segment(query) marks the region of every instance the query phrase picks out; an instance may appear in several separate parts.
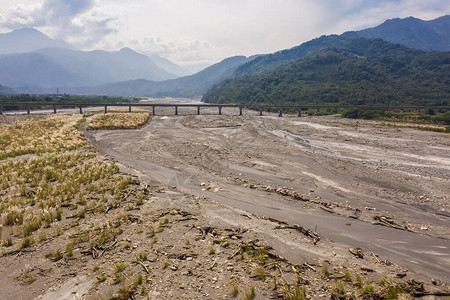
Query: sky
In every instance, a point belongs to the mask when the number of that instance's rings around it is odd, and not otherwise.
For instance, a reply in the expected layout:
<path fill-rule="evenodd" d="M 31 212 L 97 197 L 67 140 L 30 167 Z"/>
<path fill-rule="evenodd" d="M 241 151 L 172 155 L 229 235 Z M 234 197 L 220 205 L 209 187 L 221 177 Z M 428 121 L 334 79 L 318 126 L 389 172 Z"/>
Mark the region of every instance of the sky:
<path fill-rule="evenodd" d="M 249 55 L 269 53 L 292 47 L 325 34 L 338 34 L 351 30 L 357 30 L 378 25 L 387 19 L 413 16 L 421 19 L 428 20 L 450 13 L 450 0 L 256 0 L 65 0 L 0 0 L 0 32 L 3 33 L 25 27 L 34 27 L 50 37 L 62 39 L 83 50 L 92 50 L 96 49 L 114 51 L 126 46 L 146 55 L 159 55 L 180 65 L 189 66 L 205 66 L 234 55 Z"/>

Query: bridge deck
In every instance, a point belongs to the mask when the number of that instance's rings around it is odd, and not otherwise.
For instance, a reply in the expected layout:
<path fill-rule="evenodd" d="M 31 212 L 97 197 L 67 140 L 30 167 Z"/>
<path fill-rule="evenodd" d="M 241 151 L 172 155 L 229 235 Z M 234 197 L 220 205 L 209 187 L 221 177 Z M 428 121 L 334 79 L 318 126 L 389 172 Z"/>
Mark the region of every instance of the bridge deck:
<path fill-rule="evenodd" d="M 128 107 L 130 112 L 133 107 L 152 107 L 152 113 L 155 115 L 157 107 L 174 107 L 174 115 L 178 115 L 178 107 L 190 107 L 197 108 L 197 114 L 200 114 L 201 108 L 218 108 L 218 114 L 221 115 L 223 108 L 238 108 L 241 116 L 243 108 L 248 109 L 258 110 L 261 116 L 263 111 L 272 110 L 278 111 L 280 116 L 288 110 L 297 110 L 300 116 L 302 110 L 315 109 L 320 109 L 324 108 L 329 109 L 337 109 L 342 108 L 346 109 L 350 108 L 373 109 L 396 110 L 410 110 L 425 109 L 430 107 L 424 106 L 376 106 L 372 105 L 364 106 L 353 106 L 349 105 L 345 106 L 339 105 L 278 105 L 256 104 L 208 104 L 166 103 L 93 103 L 47 103 L 43 102 L 23 103 L 25 102 L 15 103 L 0 103 L 0 114 L 3 114 L 3 109 L 9 107 L 24 107 L 29 115 L 32 108 L 41 108 L 45 107 L 52 108 L 54 113 L 57 113 L 57 108 L 79 108 L 79 112 L 83 114 L 83 108 L 92 107 L 104 107 L 104 112 L 107 113 L 109 107 Z M 449 110 L 448 106 L 432 107 L 435 109 L 442 109 Z"/>

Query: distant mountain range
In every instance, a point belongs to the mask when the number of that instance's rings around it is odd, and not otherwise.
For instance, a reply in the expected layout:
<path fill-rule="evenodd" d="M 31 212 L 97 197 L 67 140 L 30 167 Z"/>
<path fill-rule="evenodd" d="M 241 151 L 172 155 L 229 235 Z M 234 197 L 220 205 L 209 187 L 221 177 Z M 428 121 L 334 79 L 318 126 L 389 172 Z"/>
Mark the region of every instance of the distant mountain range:
<path fill-rule="evenodd" d="M 190 74 L 188 70 L 176 65 L 168 60 L 155 55 L 150 58 L 125 47 L 118 52 L 99 51 L 81 51 L 61 40 L 53 39 L 32 28 L 26 28 L 0 35 L 0 83 L 10 87 L 18 92 L 31 93 L 54 93 L 57 88 L 63 89 L 67 87 L 84 86 L 95 86 L 107 83 L 136 79 L 144 79 L 158 81 L 172 79 Z"/>
<path fill-rule="evenodd" d="M 125 48 L 117 52 L 95 51 L 88 52 L 61 48 L 46 48 L 27 53 L 12 54 L 0 56 L 0 82 L 11 87 L 16 88 L 35 86 L 42 88 L 55 89 L 57 88 L 89 85 L 93 86 L 107 83 L 139 78 L 154 80 L 164 80 L 177 77 L 160 68 L 148 57 L 135 52 L 131 49 Z"/>
<path fill-rule="evenodd" d="M 4 34 L 0 34 L 0 54 L 4 54 L 21 53 L 31 52 L 45 48 L 60 48 L 74 50 L 78 50 L 77 48 L 69 44 L 62 40 L 58 39 L 53 39 L 49 37 L 37 30 L 33 28 L 23 28 Z"/>
<path fill-rule="evenodd" d="M 176 79 L 159 82 L 144 80 L 136 80 L 102 85 L 97 87 L 91 87 L 68 89 L 68 93 L 85 94 L 91 94 L 118 96 L 132 96 L 155 97 L 194 97 L 202 95 L 212 87 L 233 74 L 233 73 L 238 66 L 252 59 L 244 56 L 237 56 L 228 58 L 219 63 L 213 65 L 193 75 L 182 77 Z"/>
<path fill-rule="evenodd" d="M 413 48 L 428 51 L 434 50 L 443 51 L 450 51 L 450 15 L 446 15 L 430 21 L 425 21 L 412 17 L 401 19 L 397 18 L 386 21 L 382 24 L 373 28 L 365 29 L 357 32 L 353 31 L 344 33 L 344 36 L 351 37 L 380 38 L 387 41 L 404 45 Z"/>
<path fill-rule="evenodd" d="M 143 96 L 160 97 L 164 96 L 183 97 L 191 97 L 200 96 L 226 79 L 271 72 L 277 68 L 298 62 L 308 56 L 316 54 L 326 47 L 341 46 L 358 38 L 377 38 L 414 48 L 429 51 L 433 50 L 450 51 L 450 16 L 444 16 L 430 21 L 425 21 L 411 17 L 403 19 L 388 20 L 376 27 L 337 35 L 322 36 L 292 48 L 271 54 L 255 56 L 248 58 L 239 56 L 227 59 L 193 75 L 188 75 L 189 71 L 159 57 L 147 57 L 127 48 L 116 52 L 96 51 L 86 52 L 77 50 L 60 40 L 53 40 L 33 29 L 26 29 L 0 35 L 0 53 L 9 53 L 0 56 L 0 84 L 11 87 L 18 92 L 37 93 L 53 92 L 58 86 L 61 92 L 81 94 L 99 94 L 125 96 Z M 14 47 L 10 45 L 5 46 L 5 41 L 26 41 L 25 35 L 30 40 L 39 41 L 34 48 Z M 45 44 L 43 41 L 60 44 L 41 48 Z M 10 54 L 11 49 L 21 53 Z M 203 99 L 211 99 L 212 93 Z M 231 99 L 226 101 L 236 101 Z"/>
<path fill-rule="evenodd" d="M 360 37 L 371 38 L 379 38 L 387 41 L 404 45 L 413 48 L 429 51 L 433 50 L 446 51 L 450 51 L 450 14 L 430 21 L 424 21 L 411 17 L 403 19 L 396 19 L 388 20 L 376 27 L 359 31 L 347 32 L 341 35 L 335 35 L 323 36 L 304 43 L 293 48 L 258 57 L 258 58 L 239 67 L 234 74 L 235 77 L 246 74 L 256 73 L 300 59 L 323 47 L 336 45 L 349 40 Z"/>

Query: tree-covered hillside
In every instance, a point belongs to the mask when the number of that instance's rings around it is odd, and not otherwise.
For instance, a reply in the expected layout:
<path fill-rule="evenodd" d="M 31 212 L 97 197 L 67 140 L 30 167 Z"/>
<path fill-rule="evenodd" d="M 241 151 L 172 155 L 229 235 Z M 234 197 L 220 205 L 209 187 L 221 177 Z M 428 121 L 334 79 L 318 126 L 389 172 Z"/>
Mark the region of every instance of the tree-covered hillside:
<path fill-rule="evenodd" d="M 377 38 L 409 47 L 428 51 L 433 50 L 446 51 L 450 51 L 450 16 L 446 15 L 434 20 L 426 21 L 411 17 L 402 19 L 391 19 L 378 26 L 358 31 L 347 32 L 341 35 L 334 35 L 322 36 L 304 43 L 298 46 L 280 51 L 270 54 L 260 56 L 255 59 L 244 64 L 237 69 L 234 76 L 238 76 L 266 71 L 293 61 L 298 60 L 315 51 L 326 46 L 333 46 L 359 37 L 372 39 Z"/>
<path fill-rule="evenodd" d="M 450 52 L 425 52 L 390 43 L 379 39 L 374 40 L 359 38 L 334 46 L 322 48 L 300 60 L 295 61 L 268 71 L 228 79 L 206 93 L 203 98 L 204 102 L 221 103 L 293 103 L 297 104 L 310 103 L 334 103 L 359 105 L 370 104 L 402 105 L 406 104 L 423 105 L 447 105 L 450 100 Z"/>

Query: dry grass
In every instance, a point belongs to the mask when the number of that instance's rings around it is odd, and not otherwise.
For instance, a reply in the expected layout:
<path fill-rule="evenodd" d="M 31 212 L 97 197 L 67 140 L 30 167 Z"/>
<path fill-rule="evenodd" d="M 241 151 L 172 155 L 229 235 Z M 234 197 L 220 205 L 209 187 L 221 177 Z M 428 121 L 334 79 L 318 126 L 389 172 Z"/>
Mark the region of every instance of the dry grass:
<path fill-rule="evenodd" d="M 92 118 L 91 122 L 87 126 L 88 129 L 131 129 L 138 128 L 142 126 L 147 123 L 149 119 L 151 114 L 148 112 L 136 112 L 130 113 L 114 112 L 104 114 L 95 114 Z"/>
<path fill-rule="evenodd" d="M 1 126 L 0 136 L 1 140 L 0 165 L 0 223 L 4 226 L 0 233 L 2 244 L 8 245 L 11 251 L 27 248 L 37 241 L 44 243 L 48 237 L 58 236 L 63 228 L 73 219 L 81 220 L 89 216 L 119 208 L 129 195 L 141 198 L 145 197 L 143 190 L 138 190 L 140 183 L 137 179 L 121 175 L 116 163 L 102 160 L 87 143 L 76 127 L 83 119 L 78 115 L 58 115 L 27 119 L 8 125 Z M 104 244 L 111 241 L 120 230 L 109 226 L 91 227 L 88 240 L 94 244 Z M 12 239 L 21 241 L 11 245 Z"/>
<path fill-rule="evenodd" d="M 55 152 L 74 149 L 87 144 L 81 132 L 75 128 L 83 119 L 81 115 L 53 115 L 40 118 L 25 119 L 25 120 L 8 125 L 2 125 L 0 133 L 0 160 L 27 154 L 38 154 Z"/>

